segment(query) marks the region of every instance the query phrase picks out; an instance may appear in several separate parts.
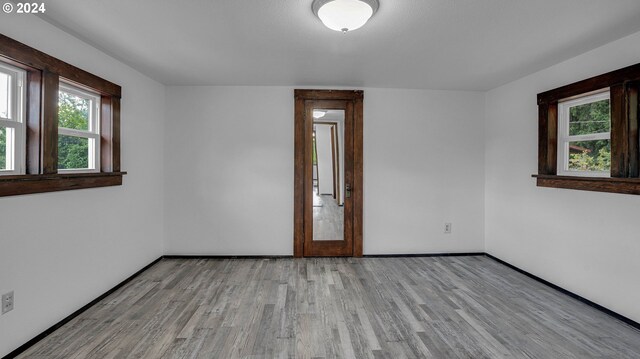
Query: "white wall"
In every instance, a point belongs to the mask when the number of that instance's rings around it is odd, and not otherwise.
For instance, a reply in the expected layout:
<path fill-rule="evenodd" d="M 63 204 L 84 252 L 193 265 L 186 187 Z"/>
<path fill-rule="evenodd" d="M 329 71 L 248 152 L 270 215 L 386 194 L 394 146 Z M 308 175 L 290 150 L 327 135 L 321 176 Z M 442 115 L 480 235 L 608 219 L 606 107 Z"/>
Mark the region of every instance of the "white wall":
<path fill-rule="evenodd" d="M 167 254 L 226 254 L 249 255 L 254 254 L 287 255 L 292 253 L 293 203 L 293 93 L 289 88 L 256 87 L 167 87 L 167 115 L 165 145 L 166 190 L 165 217 L 166 238 L 165 249 Z"/>
<path fill-rule="evenodd" d="M 256 254 L 291 255 L 293 244 L 293 191 L 294 163 L 293 156 L 294 100 L 292 87 L 167 87 L 167 120 L 165 149 L 166 187 L 166 254 Z M 484 187 L 483 116 L 484 97 L 483 93 L 381 89 L 364 89 L 364 250 L 366 254 L 389 253 L 423 253 L 483 251 L 484 216 Z M 453 222 L 453 233 L 447 236 L 443 233 L 444 222 Z"/>
<path fill-rule="evenodd" d="M 537 188 L 531 174 L 537 173 L 537 117 L 536 94 L 560 86 L 640 62 L 640 32 L 488 92 L 486 96 L 486 197 L 486 251 L 495 256 L 634 320 L 640 322 L 640 280 L 638 276 L 640 272 L 640 223 L 638 219 L 640 196 L 558 189 Z"/>
<path fill-rule="evenodd" d="M 483 251 L 484 216 L 483 211 L 484 198 L 483 115 L 483 95 L 479 93 L 414 90 L 365 89 L 364 128 L 364 246 L 365 254 L 463 252 Z M 452 234 L 444 234 L 444 222 L 452 222 Z"/>
<path fill-rule="evenodd" d="M 0 27 L 1 33 L 116 83 L 122 86 L 122 168 L 130 173 L 125 176 L 123 186 L 39 194 L 0 198 L 0 293 L 15 290 L 15 310 L 0 317 L 0 358 L 89 302 L 158 257 L 162 255 L 163 185 L 163 162 L 159 156 L 163 149 L 164 127 L 164 87 L 95 49 L 61 31 L 36 17 L 23 15 L 19 16 L 2 16 Z"/>

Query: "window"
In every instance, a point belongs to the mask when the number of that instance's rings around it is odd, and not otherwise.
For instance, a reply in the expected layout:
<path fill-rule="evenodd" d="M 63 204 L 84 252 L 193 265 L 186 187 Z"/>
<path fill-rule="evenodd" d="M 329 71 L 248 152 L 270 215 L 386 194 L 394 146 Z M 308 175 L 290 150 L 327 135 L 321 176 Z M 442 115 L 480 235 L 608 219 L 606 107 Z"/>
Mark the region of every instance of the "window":
<path fill-rule="evenodd" d="M 58 172 L 62 173 L 79 172 L 100 172 L 100 130 L 99 110 L 100 106 L 100 96 L 65 83 L 61 81 L 58 98 Z"/>
<path fill-rule="evenodd" d="M 559 102 L 558 107 L 558 174 L 562 175 L 585 176 L 594 176 L 609 177 L 611 166 L 610 104 L 609 89 L 605 91 Z"/>
<path fill-rule="evenodd" d="M 121 87 L 115 84 L 5 36 L 0 33 L 0 196 L 6 196 L 97 187 L 122 185 L 123 172 L 120 167 L 120 113 Z"/>
<path fill-rule="evenodd" d="M 593 191 L 632 194 L 640 194 L 640 143 L 639 122 L 640 64 L 631 66 L 600 75 L 538 94 L 538 173 L 534 175 L 538 186 Z"/>
<path fill-rule="evenodd" d="M 6 64 L 0 63 L 0 175 L 15 175 L 24 173 L 25 131 L 24 120 L 25 112 L 24 91 L 25 71 L 19 68 Z"/>

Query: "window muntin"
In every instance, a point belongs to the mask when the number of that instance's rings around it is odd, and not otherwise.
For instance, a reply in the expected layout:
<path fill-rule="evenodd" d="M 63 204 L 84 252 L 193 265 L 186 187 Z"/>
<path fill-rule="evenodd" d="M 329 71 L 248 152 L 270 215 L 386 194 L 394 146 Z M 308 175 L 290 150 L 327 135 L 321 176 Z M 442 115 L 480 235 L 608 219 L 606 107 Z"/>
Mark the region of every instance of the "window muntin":
<path fill-rule="evenodd" d="M 609 177 L 611 172 L 611 130 L 610 97 L 609 89 L 605 89 L 576 98 L 558 102 L 558 154 L 557 171 L 559 175 L 602 177 Z"/>
<path fill-rule="evenodd" d="M 24 86 L 26 74 L 22 69 L 0 62 L 0 175 L 17 175 L 25 173 L 25 159 L 24 155 L 25 151 L 25 91 Z"/>
<path fill-rule="evenodd" d="M 58 169 L 59 173 L 80 172 L 100 172 L 100 95 L 86 91 L 70 84 L 61 81 L 59 86 L 58 107 Z"/>

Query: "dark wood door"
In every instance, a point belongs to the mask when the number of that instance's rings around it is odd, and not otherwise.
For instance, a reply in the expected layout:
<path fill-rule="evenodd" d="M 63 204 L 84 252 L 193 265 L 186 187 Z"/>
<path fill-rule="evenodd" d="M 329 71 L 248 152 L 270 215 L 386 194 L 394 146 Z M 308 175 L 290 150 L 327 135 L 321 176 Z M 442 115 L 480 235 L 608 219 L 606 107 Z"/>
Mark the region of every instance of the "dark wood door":
<path fill-rule="evenodd" d="M 362 91 L 296 90 L 296 136 L 295 140 L 296 156 L 294 239 L 294 253 L 295 257 L 310 256 L 362 256 L 362 95 Z M 320 232 L 317 205 L 314 212 L 314 195 L 316 200 L 322 195 L 319 188 L 314 186 L 314 128 L 321 124 L 328 124 L 323 120 L 314 120 L 314 109 L 343 114 L 343 122 L 338 126 L 331 126 L 331 155 L 340 154 L 340 161 L 337 165 L 337 157 L 332 157 L 333 179 L 332 194 L 324 193 L 324 201 L 331 201 L 334 209 L 337 201 L 339 208 L 340 226 L 336 231 L 335 239 L 325 233 L 321 239 L 316 232 Z M 319 176 L 316 183 L 321 180 Z"/>

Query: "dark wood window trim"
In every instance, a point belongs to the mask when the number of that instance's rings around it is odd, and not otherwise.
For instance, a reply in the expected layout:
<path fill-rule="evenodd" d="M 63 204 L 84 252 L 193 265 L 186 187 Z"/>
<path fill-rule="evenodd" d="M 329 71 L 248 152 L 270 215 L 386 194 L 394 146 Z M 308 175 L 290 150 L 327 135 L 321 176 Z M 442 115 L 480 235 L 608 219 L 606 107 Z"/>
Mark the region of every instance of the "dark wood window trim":
<path fill-rule="evenodd" d="M 538 174 L 533 175 L 539 187 L 548 187 L 629 194 L 640 194 L 640 140 L 638 130 L 638 95 L 640 88 L 640 64 L 630 66 L 538 94 L 537 98 L 539 115 L 538 148 Z M 604 88 L 610 88 L 611 110 L 611 178 L 563 176 L 557 175 L 558 115 L 558 101 L 599 90 Z"/>
<path fill-rule="evenodd" d="M 0 176 L 0 196 L 5 196 L 107 186 L 122 185 L 122 176 L 127 172 L 122 172 L 120 166 L 120 113 L 121 87 L 117 85 L 17 41 L 0 34 L 0 61 L 22 68 L 27 72 L 26 95 L 26 174 L 17 176 Z M 99 93 L 101 97 L 101 108 L 100 173 L 92 173 L 58 174 L 58 87 L 61 79 L 83 88 Z"/>

